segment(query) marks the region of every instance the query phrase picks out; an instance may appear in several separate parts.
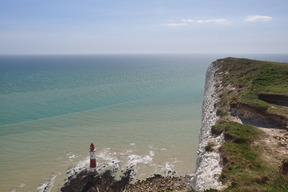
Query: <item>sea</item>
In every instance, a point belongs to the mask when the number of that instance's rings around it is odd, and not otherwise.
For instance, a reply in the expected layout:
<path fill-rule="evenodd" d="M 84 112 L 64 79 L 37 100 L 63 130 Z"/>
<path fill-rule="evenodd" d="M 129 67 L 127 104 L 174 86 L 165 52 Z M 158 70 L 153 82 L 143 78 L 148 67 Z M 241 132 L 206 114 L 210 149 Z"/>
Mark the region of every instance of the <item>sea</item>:
<path fill-rule="evenodd" d="M 288 55 L 266 55 L 172 54 L 105 54 L 101 55 L 0 55 L 0 191 L 7 192 L 20 192 L 35 191 L 39 192 L 58 191 L 69 176 L 88 167 L 89 159 L 89 147 L 92 142 L 96 145 L 97 167 L 101 170 L 105 168 L 123 170 L 130 168 L 134 169 L 134 180 L 143 179 L 155 174 L 168 175 L 188 175 L 194 172 L 196 164 L 196 153 L 198 146 L 198 138 L 201 125 L 201 116 L 206 70 L 210 63 L 219 58 L 233 56 L 283 62 L 288 62 Z"/>

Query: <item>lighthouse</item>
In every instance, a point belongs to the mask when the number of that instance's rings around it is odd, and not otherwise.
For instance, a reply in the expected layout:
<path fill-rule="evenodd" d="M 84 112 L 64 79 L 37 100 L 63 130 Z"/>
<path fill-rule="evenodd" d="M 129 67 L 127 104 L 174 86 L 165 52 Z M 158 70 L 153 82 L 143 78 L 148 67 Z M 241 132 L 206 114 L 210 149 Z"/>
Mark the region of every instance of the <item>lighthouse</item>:
<path fill-rule="evenodd" d="M 91 143 L 90 146 L 90 152 L 89 150 L 90 156 L 90 165 L 89 169 L 88 169 L 90 173 L 96 173 L 96 151 L 95 147 L 93 143 Z"/>

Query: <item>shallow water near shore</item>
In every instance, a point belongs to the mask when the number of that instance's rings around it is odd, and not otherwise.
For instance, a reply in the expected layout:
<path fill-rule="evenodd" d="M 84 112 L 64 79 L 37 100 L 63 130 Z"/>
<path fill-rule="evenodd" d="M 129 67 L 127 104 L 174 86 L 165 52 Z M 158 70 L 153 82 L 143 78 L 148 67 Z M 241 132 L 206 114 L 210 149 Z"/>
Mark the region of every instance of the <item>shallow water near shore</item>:
<path fill-rule="evenodd" d="M 0 56 L 1 73 L 0 116 L 0 191 L 46 191 L 59 191 L 67 175 L 65 171 L 76 166 L 81 167 L 87 166 L 89 142 L 94 142 L 96 146 L 97 163 L 99 167 L 105 164 L 116 164 L 123 169 L 130 166 L 135 167 L 137 179 L 142 179 L 157 173 L 164 175 L 174 173 L 181 175 L 194 173 L 199 130 L 201 121 L 201 113 L 206 69 L 211 62 L 222 56 L 216 55 L 104 55 L 100 56 Z"/>

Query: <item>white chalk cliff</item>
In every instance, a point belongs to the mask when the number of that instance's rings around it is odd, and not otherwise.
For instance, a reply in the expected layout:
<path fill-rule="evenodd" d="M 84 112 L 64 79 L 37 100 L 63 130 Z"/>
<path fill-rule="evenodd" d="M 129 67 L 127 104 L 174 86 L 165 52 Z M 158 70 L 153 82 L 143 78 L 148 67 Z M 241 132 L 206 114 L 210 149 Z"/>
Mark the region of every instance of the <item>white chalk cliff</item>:
<path fill-rule="evenodd" d="M 226 188 L 220 181 L 220 176 L 223 168 L 221 165 L 221 159 L 219 149 L 224 141 L 223 134 L 219 136 L 213 136 L 211 133 L 211 128 L 216 122 L 218 118 L 216 114 L 217 109 L 215 106 L 218 101 L 218 93 L 215 84 L 219 83 L 215 73 L 217 69 L 214 61 L 207 70 L 206 77 L 205 89 L 203 105 L 202 110 L 202 122 L 199 139 L 199 145 L 197 153 L 197 162 L 195 174 L 193 174 L 191 181 L 192 188 L 197 191 L 204 191 L 208 189 L 212 189 L 221 190 Z M 207 145 L 211 146 L 212 150 L 207 150 Z"/>

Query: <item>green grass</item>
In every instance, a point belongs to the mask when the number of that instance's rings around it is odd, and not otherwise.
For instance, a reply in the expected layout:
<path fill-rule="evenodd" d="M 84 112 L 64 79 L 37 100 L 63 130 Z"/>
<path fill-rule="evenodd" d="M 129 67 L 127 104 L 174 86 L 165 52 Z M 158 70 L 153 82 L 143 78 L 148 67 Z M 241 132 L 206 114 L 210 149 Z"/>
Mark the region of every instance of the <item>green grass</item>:
<path fill-rule="evenodd" d="M 263 65 L 263 68 L 255 76 L 252 81 L 254 86 L 254 90 L 252 91 L 259 92 L 269 92 L 267 93 L 273 92 L 271 93 L 287 94 L 288 90 L 288 65 L 278 65 L 274 63 L 275 64 L 270 63 L 272 64 L 267 64 Z"/>
<path fill-rule="evenodd" d="M 263 112 L 287 115 L 288 117 L 288 110 L 284 108 L 275 107 L 271 104 L 261 100 L 257 97 L 261 93 L 270 93 L 284 95 L 288 95 L 288 63 L 279 63 L 245 59 L 233 58 L 226 58 L 224 63 L 218 64 L 219 71 L 217 72 L 221 73 L 222 86 L 225 87 L 232 86 L 230 87 L 236 88 L 237 92 L 230 90 L 224 90 L 220 96 L 220 100 L 218 104 L 219 109 L 217 114 L 222 117 L 223 116 L 228 115 L 226 111 L 229 110 L 229 106 L 226 104 L 237 104 L 242 103 L 254 107 Z M 271 110 L 272 105 L 274 110 Z"/>
<path fill-rule="evenodd" d="M 223 86 L 227 86 L 227 85 L 231 84 L 239 88 L 248 88 L 254 92 L 270 92 L 282 94 L 287 94 L 288 90 L 288 63 L 279 63 L 262 61 L 245 59 L 233 58 L 227 58 L 223 60 L 225 60 L 225 64 L 219 64 L 220 70 L 223 74 Z"/>
<path fill-rule="evenodd" d="M 288 181 L 281 177 L 276 169 L 271 167 L 261 159 L 260 154 L 258 148 L 253 145 L 254 141 L 261 136 L 261 132 L 254 127 L 249 125 L 241 124 L 234 122 L 230 122 L 213 126 L 212 133 L 217 134 L 224 133 L 225 139 L 225 143 L 222 145 L 220 150 L 223 161 L 224 167 L 222 172 L 221 179 L 224 184 L 228 184 L 230 187 L 223 191 L 226 192 L 234 191 L 236 192 L 257 191 L 261 192 L 268 191 L 288 191 Z"/>
<path fill-rule="evenodd" d="M 258 94 L 254 92 L 250 91 L 244 91 L 246 92 L 242 93 L 240 102 L 247 105 L 255 107 L 260 111 L 265 112 L 263 111 L 267 111 L 267 109 L 272 105 L 268 103 L 264 101 L 263 101 L 258 98 Z"/>

